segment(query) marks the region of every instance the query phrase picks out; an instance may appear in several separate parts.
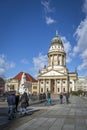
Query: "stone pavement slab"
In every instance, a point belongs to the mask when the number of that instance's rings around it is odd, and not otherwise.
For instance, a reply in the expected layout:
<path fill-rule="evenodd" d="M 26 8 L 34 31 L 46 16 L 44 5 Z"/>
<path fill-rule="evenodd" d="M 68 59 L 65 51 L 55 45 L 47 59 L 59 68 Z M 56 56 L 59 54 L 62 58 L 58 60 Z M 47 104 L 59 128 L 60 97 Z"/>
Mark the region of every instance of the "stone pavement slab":
<path fill-rule="evenodd" d="M 70 98 L 70 102 L 71 103 L 67 104 L 64 102 L 63 104 L 59 104 L 59 103 L 52 106 L 43 106 L 45 105 L 40 106 L 38 105 L 31 107 L 31 109 L 40 110 L 40 111 L 43 110 L 42 112 L 38 114 L 38 111 L 36 115 L 32 115 L 28 117 L 26 117 L 30 119 L 25 122 L 20 125 L 19 126 L 17 122 L 20 120 L 18 120 L 14 122 L 14 126 L 9 128 L 8 130 L 87 130 L 87 102 L 86 98 L 85 101 L 82 97 L 72 96 Z"/>
<path fill-rule="evenodd" d="M 18 129 L 25 130 L 87 130 L 87 101 L 83 100 L 81 97 L 77 97 L 73 96 L 70 98 L 70 102 L 72 103 L 68 104 L 64 103 L 65 104 L 59 104 L 52 106 L 48 107 L 45 112 L 41 114 L 36 117 L 35 117 L 30 121 L 29 121 L 26 123 L 22 125 L 17 128 L 13 129 L 16 130 L 20 130 Z M 44 109 L 42 108 L 40 107 L 40 109 Z M 39 108 L 38 105 L 37 108 Z"/>

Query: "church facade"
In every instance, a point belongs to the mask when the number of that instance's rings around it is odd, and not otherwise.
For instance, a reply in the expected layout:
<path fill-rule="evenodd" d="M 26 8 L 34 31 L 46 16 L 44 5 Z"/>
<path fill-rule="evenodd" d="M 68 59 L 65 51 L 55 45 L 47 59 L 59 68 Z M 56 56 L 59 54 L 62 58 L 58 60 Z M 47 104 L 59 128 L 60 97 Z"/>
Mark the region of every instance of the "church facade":
<path fill-rule="evenodd" d="M 54 94 L 57 94 L 61 92 L 65 93 L 68 92 L 75 91 L 76 89 L 76 84 L 78 77 L 78 76 L 77 72 L 69 72 L 66 66 L 66 52 L 65 52 L 63 43 L 60 37 L 59 37 L 57 32 L 56 31 L 56 35 L 51 41 L 50 47 L 47 55 L 48 57 L 48 64 L 47 68 L 45 65 L 44 67 L 40 72 L 39 70 L 38 77 L 38 81 L 37 85 L 38 89 L 37 88 L 38 92 L 36 93 L 47 93 L 45 92 L 49 91 Z M 32 87 L 33 88 L 35 88 L 36 84 L 34 87 L 34 83 Z M 34 91 L 33 89 L 32 92 Z"/>

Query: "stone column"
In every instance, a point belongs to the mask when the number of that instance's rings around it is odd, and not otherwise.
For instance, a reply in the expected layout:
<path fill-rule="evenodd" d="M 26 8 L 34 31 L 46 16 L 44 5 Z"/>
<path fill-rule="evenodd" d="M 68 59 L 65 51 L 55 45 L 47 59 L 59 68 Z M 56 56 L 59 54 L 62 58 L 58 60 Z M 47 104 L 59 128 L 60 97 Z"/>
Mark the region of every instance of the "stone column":
<path fill-rule="evenodd" d="M 51 67 L 51 56 L 49 56 L 49 64 Z"/>
<path fill-rule="evenodd" d="M 50 62 L 51 60 L 51 68 L 53 65 L 53 56 L 51 54 L 50 60 L 51 58 Z"/>
<path fill-rule="evenodd" d="M 50 66 L 50 56 L 48 54 L 48 66 Z"/>
<path fill-rule="evenodd" d="M 51 79 L 49 79 L 49 91 L 51 91 Z"/>
<path fill-rule="evenodd" d="M 61 55 L 61 66 L 62 64 L 62 53 Z"/>
<path fill-rule="evenodd" d="M 62 65 L 62 55 L 61 53 L 60 60 L 60 65 Z"/>
<path fill-rule="evenodd" d="M 51 56 L 49 54 L 48 59 L 48 66 L 51 66 Z"/>
<path fill-rule="evenodd" d="M 76 80 L 74 80 L 74 91 L 76 91 Z"/>
<path fill-rule="evenodd" d="M 62 64 L 64 67 L 64 55 L 62 55 Z"/>
<path fill-rule="evenodd" d="M 54 93 L 57 94 L 57 80 L 55 78 L 55 84 Z"/>
<path fill-rule="evenodd" d="M 62 78 L 60 81 L 60 92 L 62 92 Z"/>
<path fill-rule="evenodd" d="M 53 61 L 53 67 L 54 65 L 54 56 L 53 54 L 53 58 L 52 63 Z"/>
<path fill-rule="evenodd" d="M 58 65 L 60 65 L 59 54 L 58 56 Z"/>
<path fill-rule="evenodd" d="M 69 73 L 67 76 L 67 92 L 69 92 Z"/>
<path fill-rule="evenodd" d="M 66 64 L 66 59 L 64 55 L 64 67 Z"/>
<path fill-rule="evenodd" d="M 40 95 L 40 80 L 38 80 L 39 84 L 38 82 L 38 88 L 39 90 L 38 89 Z"/>
<path fill-rule="evenodd" d="M 43 92 L 46 92 L 46 80 L 44 78 L 44 88 Z"/>
<path fill-rule="evenodd" d="M 57 56 L 57 66 L 58 64 L 58 54 Z"/>

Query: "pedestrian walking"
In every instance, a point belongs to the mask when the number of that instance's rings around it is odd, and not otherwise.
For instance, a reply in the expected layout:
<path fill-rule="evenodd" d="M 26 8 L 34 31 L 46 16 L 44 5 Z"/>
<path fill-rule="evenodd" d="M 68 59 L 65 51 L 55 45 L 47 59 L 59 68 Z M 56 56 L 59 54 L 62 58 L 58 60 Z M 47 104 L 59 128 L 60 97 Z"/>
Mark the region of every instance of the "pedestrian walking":
<path fill-rule="evenodd" d="M 63 94 L 61 92 L 59 96 L 60 96 L 60 104 L 64 103 L 63 102 Z"/>
<path fill-rule="evenodd" d="M 26 92 L 24 92 L 23 95 L 22 95 L 20 100 L 21 104 L 21 113 L 24 114 L 26 113 L 26 107 L 29 106 L 29 100 L 28 96 Z"/>
<path fill-rule="evenodd" d="M 50 103 L 51 105 L 51 94 L 48 90 L 47 95 L 47 103 Z"/>
<path fill-rule="evenodd" d="M 8 105 L 8 115 L 9 119 L 11 119 L 15 117 L 16 115 L 15 116 L 16 110 L 16 101 L 15 92 L 9 92 L 8 95 L 7 99 Z"/>
<path fill-rule="evenodd" d="M 7 98 L 8 106 L 11 105 L 15 105 L 16 102 L 15 97 L 15 92 L 9 92 Z"/>
<path fill-rule="evenodd" d="M 65 97 L 66 95 L 66 102 L 68 105 L 69 101 L 69 93 L 66 93 Z"/>
<path fill-rule="evenodd" d="M 19 92 L 16 92 L 16 97 L 15 95 L 16 101 L 16 112 L 18 112 L 18 107 L 20 99 L 20 97 Z"/>

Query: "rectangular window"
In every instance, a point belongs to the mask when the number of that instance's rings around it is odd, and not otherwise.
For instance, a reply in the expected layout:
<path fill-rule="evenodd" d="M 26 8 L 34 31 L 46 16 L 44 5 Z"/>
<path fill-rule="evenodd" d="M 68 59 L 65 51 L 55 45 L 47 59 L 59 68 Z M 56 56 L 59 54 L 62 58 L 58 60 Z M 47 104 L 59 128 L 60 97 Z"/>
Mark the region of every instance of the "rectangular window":
<path fill-rule="evenodd" d="M 14 90 L 14 85 L 10 85 L 10 89 Z"/>
<path fill-rule="evenodd" d="M 58 93 L 60 91 L 58 87 Z"/>
<path fill-rule="evenodd" d="M 43 92 L 43 88 L 41 88 L 41 92 Z"/>
<path fill-rule="evenodd" d="M 58 61 L 58 65 L 60 65 L 60 61 Z"/>
<path fill-rule="evenodd" d="M 33 86 L 33 89 L 37 89 L 37 86 Z"/>
<path fill-rule="evenodd" d="M 63 92 L 65 92 L 65 88 L 63 88 Z"/>

